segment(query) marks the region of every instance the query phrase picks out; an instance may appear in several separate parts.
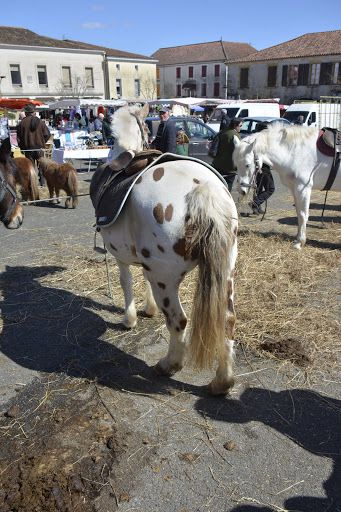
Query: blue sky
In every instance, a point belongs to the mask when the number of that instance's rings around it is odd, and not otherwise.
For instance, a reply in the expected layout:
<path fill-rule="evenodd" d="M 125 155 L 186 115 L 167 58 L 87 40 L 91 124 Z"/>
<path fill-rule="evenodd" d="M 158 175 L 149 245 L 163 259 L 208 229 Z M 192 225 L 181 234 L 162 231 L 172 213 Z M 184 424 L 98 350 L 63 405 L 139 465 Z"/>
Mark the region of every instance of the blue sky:
<path fill-rule="evenodd" d="M 67 38 L 150 56 L 157 48 L 217 40 L 222 37 L 225 41 L 245 42 L 250 44 L 258 50 L 295 38 L 305 33 L 341 29 L 339 0 L 281 0 L 243 0 L 239 1 L 227 0 L 186 0 L 182 1 L 142 0 L 97 0 L 93 1 L 81 0 L 37 0 L 33 2 L 18 0 L 11 6 L 7 3 L 7 8 L 1 10 L 0 25 L 24 27 L 40 34 L 60 39 Z"/>

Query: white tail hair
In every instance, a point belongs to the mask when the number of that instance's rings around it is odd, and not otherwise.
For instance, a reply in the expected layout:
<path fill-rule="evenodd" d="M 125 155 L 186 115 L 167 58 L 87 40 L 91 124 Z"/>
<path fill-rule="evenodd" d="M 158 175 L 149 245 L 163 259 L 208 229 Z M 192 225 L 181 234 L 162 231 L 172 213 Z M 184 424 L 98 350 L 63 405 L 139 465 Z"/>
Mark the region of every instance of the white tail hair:
<path fill-rule="evenodd" d="M 232 231 L 231 204 L 229 193 L 214 183 L 205 183 L 199 185 L 186 195 L 187 208 L 186 229 L 186 252 L 197 258 L 199 267 L 198 277 L 191 315 L 191 327 L 189 345 L 189 352 L 194 364 L 200 368 L 211 367 L 216 359 L 220 360 L 226 352 L 225 339 L 226 315 L 230 282 L 234 262 L 231 256 L 235 235 Z"/>

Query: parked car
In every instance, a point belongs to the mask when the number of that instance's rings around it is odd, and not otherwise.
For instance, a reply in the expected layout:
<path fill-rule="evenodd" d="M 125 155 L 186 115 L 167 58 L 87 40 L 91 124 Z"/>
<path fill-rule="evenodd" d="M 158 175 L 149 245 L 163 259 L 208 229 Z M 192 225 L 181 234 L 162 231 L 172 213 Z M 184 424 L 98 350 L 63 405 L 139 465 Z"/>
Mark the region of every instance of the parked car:
<path fill-rule="evenodd" d="M 258 131 L 257 128 L 258 123 L 262 123 L 268 124 L 279 123 L 285 125 L 285 126 L 290 125 L 290 122 L 283 118 L 277 117 L 271 117 L 265 116 L 263 117 L 247 117 L 243 119 L 243 123 L 240 132 L 241 138 L 243 138 L 254 133 Z"/>
<path fill-rule="evenodd" d="M 190 116 L 171 116 L 178 130 L 184 130 L 189 138 L 189 156 L 197 158 L 210 163 L 212 162 L 212 158 L 208 154 L 208 150 L 209 142 L 213 139 L 216 134 L 216 132 L 200 120 Z M 151 143 L 155 138 L 160 121 L 159 117 L 147 117 L 145 121 L 150 132 L 149 143 Z"/>

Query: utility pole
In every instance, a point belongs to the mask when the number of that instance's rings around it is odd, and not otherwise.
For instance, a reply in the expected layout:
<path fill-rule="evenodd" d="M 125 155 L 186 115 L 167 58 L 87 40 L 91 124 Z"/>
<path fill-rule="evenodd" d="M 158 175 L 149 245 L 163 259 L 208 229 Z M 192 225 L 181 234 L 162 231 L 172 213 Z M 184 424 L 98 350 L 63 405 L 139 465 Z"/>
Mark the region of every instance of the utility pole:
<path fill-rule="evenodd" d="M 224 62 L 225 66 L 225 99 L 227 99 L 228 78 L 228 65 L 227 60 L 228 62 L 228 57 L 225 50 L 222 39 L 222 35 L 220 41 L 221 45 L 225 60 Z"/>

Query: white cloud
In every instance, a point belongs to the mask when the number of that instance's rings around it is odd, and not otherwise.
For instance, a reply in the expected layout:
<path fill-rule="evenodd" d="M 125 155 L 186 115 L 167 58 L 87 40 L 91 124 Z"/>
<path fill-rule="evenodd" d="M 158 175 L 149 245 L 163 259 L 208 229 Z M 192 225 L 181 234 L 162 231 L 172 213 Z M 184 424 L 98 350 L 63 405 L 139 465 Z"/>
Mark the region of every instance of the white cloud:
<path fill-rule="evenodd" d="M 81 24 L 82 28 L 87 29 L 102 29 L 106 27 L 107 26 L 103 23 L 99 22 L 86 22 Z"/>
<path fill-rule="evenodd" d="M 103 11 L 104 9 L 104 5 L 98 4 L 94 4 L 91 6 L 91 10 L 94 11 L 98 12 L 99 11 Z"/>

